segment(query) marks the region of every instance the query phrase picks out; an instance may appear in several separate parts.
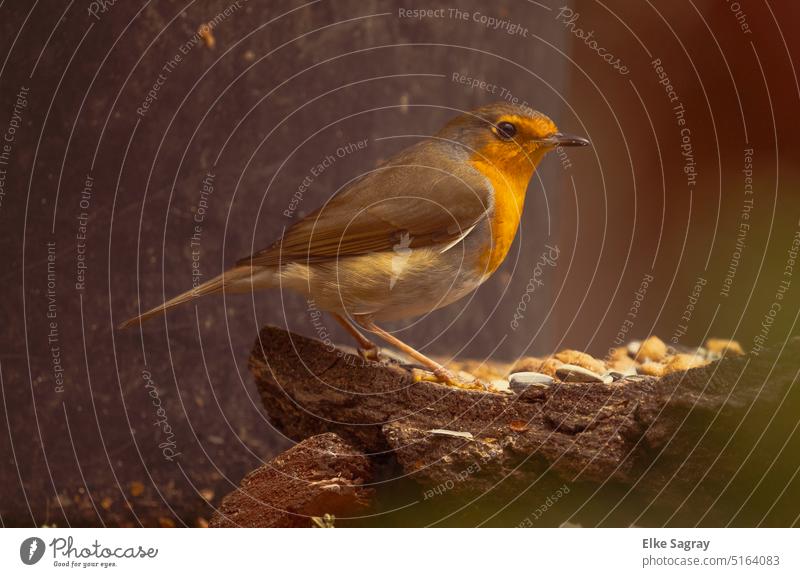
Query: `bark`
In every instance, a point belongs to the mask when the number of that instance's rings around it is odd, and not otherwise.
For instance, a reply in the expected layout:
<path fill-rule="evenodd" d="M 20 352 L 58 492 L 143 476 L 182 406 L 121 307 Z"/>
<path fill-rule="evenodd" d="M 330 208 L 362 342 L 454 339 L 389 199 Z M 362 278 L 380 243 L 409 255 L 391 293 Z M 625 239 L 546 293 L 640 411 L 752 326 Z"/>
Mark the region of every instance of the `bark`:
<path fill-rule="evenodd" d="M 727 357 L 710 365 L 660 378 L 633 378 L 609 384 L 555 384 L 545 387 L 531 387 L 519 394 L 466 390 L 429 382 L 414 382 L 411 373 L 400 365 L 365 362 L 359 357 L 329 348 L 322 343 L 272 327 L 263 328 L 249 361 L 263 402 L 273 424 L 297 441 L 330 430 L 370 454 L 392 452 L 403 470 L 427 487 L 463 477 L 465 471 L 481 470 L 463 488 L 482 492 L 501 478 L 529 478 L 533 472 L 547 469 L 573 481 L 637 483 L 639 489 L 655 491 L 677 478 L 679 485 L 692 486 L 709 473 L 709 463 L 714 460 L 714 475 L 721 480 L 741 467 L 743 454 L 721 449 L 738 427 L 763 429 L 784 397 L 797 407 L 797 396 L 790 387 L 800 365 L 800 338 L 791 339 L 784 347 L 755 356 Z M 444 430 L 469 434 L 460 437 L 430 432 Z M 765 419 L 747 423 L 747 413 Z"/>
<path fill-rule="evenodd" d="M 334 434 L 323 434 L 306 439 L 247 475 L 242 481 L 239 488 L 225 497 L 210 523 L 210 527 L 310 527 L 314 525 L 313 517 L 355 515 L 369 505 L 373 490 L 363 485 L 373 477 L 370 460 Z"/>
<path fill-rule="evenodd" d="M 247 477 L 238 491 L 226 498 L 214 525 L 282 526 L 309 525 L 304 515 L 343 514 L 368 507 L 372 492 L 363 485 L 370 480 L 389 491 L 389 480 L 412 478 L 425 501 L 436 492 L 454 500 L 465 494 L 515 494 L 546 476 L 562 480 L 588 498 L 604 487 L 662 508 L 668 520 L 673 509 L 697 510 L 702 522 L 721 523 L 737 518 L 754 523 L 775 511 L 794 516 L 800 491 L 795 478 L 800 467 L 800 435 L 796 435 L 800 396 L 792 385 L 800 369 L 800 337 L 756 356 L 727 356 L 713 364 L 663 377 L 634 377 L 613 383 L 559 383 L 532 386 L 519 393 L 461 389 L 430 382 L 415 382 L 411 371 L 395 362 L 375 363 L 274 327 L 263 328 L 250 357 L 250 367 L 272 424 L 300 444 Z M 348 480 L 334 499 L 319 487 L 342 475 Z M 315 447 L 323 440 L 336 446 L 325 454 Z M 615 510 L 617 496 L 608 509 Z"/>

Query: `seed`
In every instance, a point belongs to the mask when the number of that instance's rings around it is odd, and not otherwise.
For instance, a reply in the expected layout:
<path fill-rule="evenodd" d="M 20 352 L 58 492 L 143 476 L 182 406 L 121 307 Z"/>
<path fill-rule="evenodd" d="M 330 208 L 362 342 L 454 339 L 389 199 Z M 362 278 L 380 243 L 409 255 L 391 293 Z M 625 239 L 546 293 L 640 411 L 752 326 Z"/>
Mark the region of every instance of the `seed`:
<path fill-rule="evenodd" d="M 546 386 L 551 385 L 554 381 L 553 377 L 544 373 L 532 372 L 517 372 L 519 373 L 514 373 L 509 376 L 510 386 L 511 390 L 519 393 L 531 385 Z"/>
<path fill-rule="evenodd" d="M 594 382 L 603 383 L 604 381 L 603 377 L 592 371 L 576 365 L 565 364 L 559 367 L 556 371 L 556 376 L 565 382 L 589 383 Z"/>
<path fill-rule="evenodd" d="M 604 373 L 602 376 L 605 377 L 611 377 L 613 381 L 621 380 L 637 374 L 636 367 L 628 367 L 620 370 L 613 369 Z"/>
<path fill-rule="evenodd" d="M 498 391 L 509 391 L 509 381 L 502 379 L 496 379 L 491 381 L 490 387 Z"/>

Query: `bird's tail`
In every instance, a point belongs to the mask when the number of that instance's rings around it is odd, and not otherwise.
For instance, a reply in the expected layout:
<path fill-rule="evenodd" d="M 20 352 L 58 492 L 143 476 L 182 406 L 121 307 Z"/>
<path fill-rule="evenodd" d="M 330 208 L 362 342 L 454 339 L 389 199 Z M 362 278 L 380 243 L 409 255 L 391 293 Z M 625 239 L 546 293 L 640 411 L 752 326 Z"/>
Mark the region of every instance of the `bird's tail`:
<path fill-rule="evenodd" d="M 120 324 L 117 328 L 122 329 L 137 325 L 176 306 L 192 300 L 199 297 L 224 291 L 237 292 L 249 292 L 256 288 L 264 288 L 270 284 L 263 281 L 272 276 L 260 267 L 247 266 L 237 266 L 202 284 L 176 296 L 160 305 L 151 309 L 140 315 L 129 319 Z"/>

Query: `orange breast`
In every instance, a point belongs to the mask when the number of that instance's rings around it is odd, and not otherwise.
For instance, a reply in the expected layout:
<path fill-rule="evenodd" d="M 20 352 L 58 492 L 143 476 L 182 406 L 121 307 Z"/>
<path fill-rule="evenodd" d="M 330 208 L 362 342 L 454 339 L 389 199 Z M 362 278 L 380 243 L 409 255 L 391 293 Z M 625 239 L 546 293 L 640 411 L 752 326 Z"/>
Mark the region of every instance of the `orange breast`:
<path fill-rule="evenodd" d="M 505 258 L 515 237 L 519 224 L 524 203 L 527 186 L 534 168 L 530 166 L 530 171 L 508 170 L 494 163 L 490 163 L 480 158 L 472 157 L 471 164 L 489 180 L 494 190 L 494 209 L 490 220 L 491 226 L 492 244 L 480 255 L 480 265 L 485 274 L 491 274 L 498 268 Z"/>

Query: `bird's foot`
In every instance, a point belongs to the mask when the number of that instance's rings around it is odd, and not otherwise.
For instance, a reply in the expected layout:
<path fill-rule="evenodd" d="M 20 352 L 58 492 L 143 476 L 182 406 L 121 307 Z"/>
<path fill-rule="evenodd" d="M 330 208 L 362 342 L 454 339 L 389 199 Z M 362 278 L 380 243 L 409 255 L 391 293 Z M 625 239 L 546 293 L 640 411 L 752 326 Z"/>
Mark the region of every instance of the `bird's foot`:
<path fill-rule="evenodd" d="M 458 388 L 472 390 L 479 390 L 483 391 L 487 390 L 486 385 L 474 377 L 465 373 L 458 375 L 454 374 L 443 367 L 433 371 L 415 369 L 414 376 L 416 382 L 426 381 L 439 383 Z"/>
<path fill-rule="evenodd" d="M 358 347 L 357 351 L 360 357 L 361 357 L 365 360 L 372 361 L 376 361 L 376 362 L 381 360 L 380 349 L 377 345 L 372 344 L 372 346 L 368 347 Z"/>

